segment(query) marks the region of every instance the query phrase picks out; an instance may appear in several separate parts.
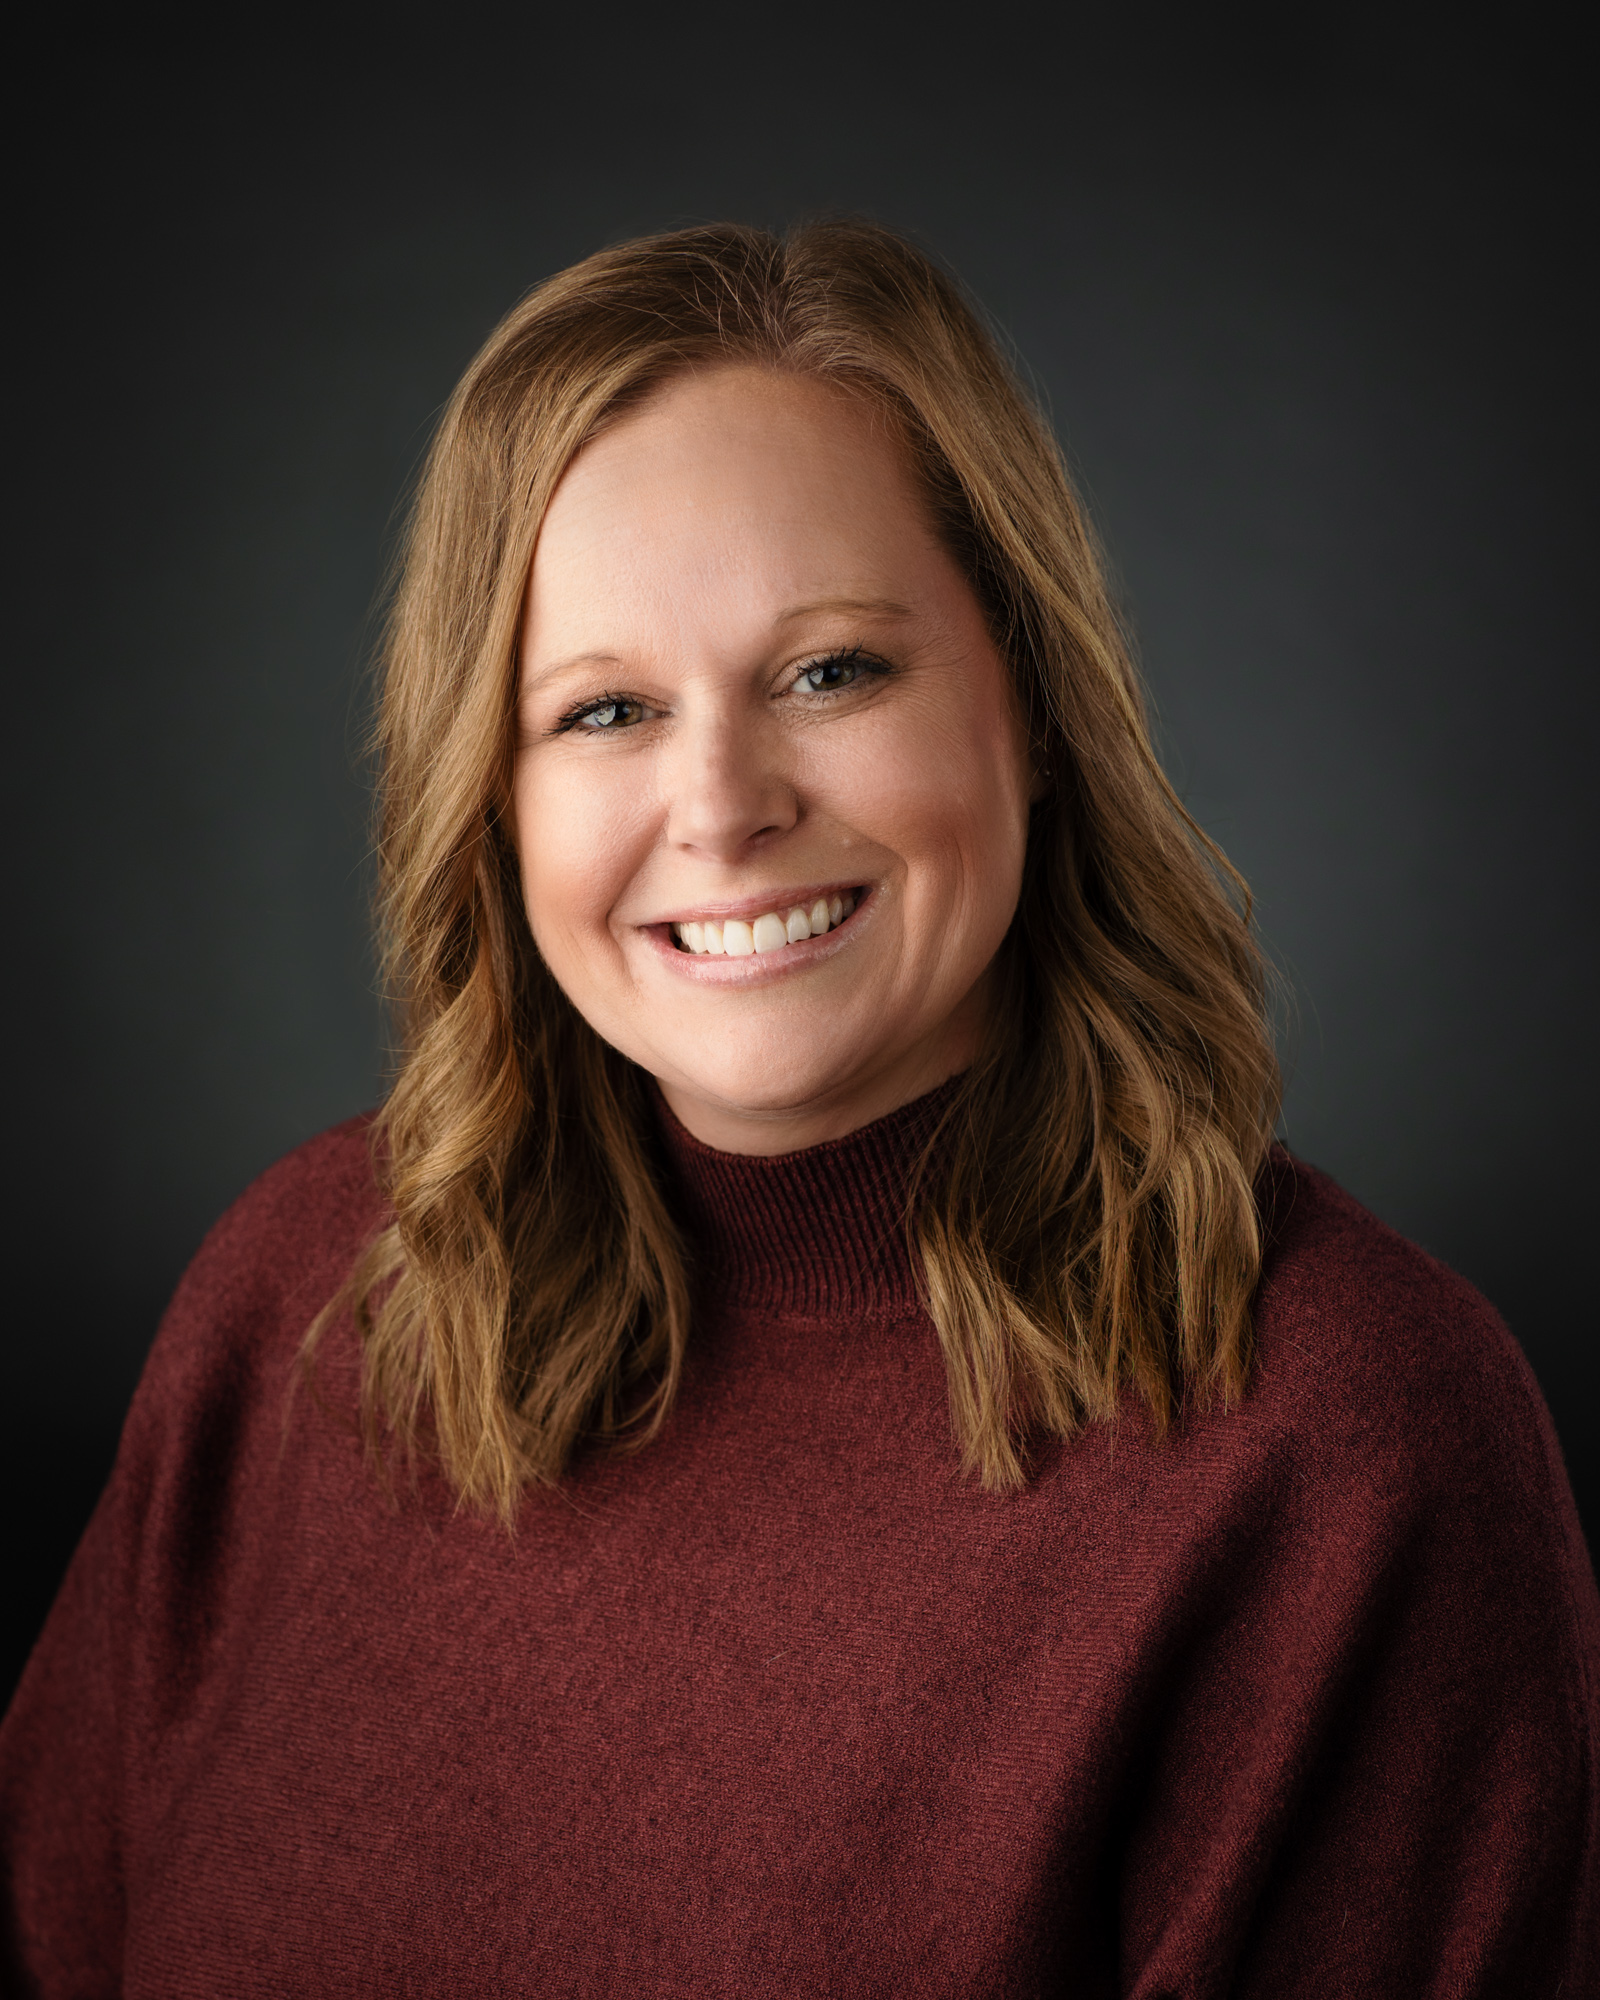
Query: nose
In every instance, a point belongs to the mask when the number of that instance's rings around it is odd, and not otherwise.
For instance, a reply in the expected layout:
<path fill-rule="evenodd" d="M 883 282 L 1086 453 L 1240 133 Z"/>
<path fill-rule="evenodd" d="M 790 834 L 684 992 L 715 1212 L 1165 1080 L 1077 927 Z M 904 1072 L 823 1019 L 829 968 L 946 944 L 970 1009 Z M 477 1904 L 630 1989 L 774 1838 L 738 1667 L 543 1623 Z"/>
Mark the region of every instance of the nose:
<path fill-rule="evenodd" d="M 664 768 L 667 839 L 674 845 L 718 862 L 733 862 L 794 827 L 800 815 L 799 795 L 788 765 L 782 731 L 733 703 L 717 703 L 681 715 Z"/>

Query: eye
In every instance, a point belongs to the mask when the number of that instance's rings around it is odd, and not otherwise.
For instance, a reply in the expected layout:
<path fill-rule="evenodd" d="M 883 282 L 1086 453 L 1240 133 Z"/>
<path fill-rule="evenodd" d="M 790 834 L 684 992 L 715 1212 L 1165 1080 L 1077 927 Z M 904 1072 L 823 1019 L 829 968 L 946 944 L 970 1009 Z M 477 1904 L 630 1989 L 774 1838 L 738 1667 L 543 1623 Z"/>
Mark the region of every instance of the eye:
<path fill-rule="evenodd" d="M 652 712 L 645 704 L 632 697 L 607 695 L 573 710 L 562 717 L 557 725 L 557 733 L 573 730 L 589 733 L 611 733 L 631 727 L 648 718 Z"/>
<path fill-rule="evenodd" d="M 793 692 L 823 694 L 840 691 L 870 677 L 881 676 L 889 670 L 855 649 L 822 658 L 800 671 L 793 685 Z"/>

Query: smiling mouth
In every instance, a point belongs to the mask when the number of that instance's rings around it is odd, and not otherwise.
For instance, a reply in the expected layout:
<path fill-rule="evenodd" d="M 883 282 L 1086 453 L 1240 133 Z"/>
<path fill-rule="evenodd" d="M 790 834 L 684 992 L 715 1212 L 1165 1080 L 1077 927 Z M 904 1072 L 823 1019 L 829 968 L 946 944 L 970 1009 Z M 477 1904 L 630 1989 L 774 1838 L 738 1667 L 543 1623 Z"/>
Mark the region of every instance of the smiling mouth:
<path fill-rule="evenodd" d="M 853 889 L 818 897 L 809 903 L 763 913 L 750 920 L 733 919 L 678 922 L 669 927 L 678 949 L 689 954 L 740 957 L 776 951 L 821 935 L 843 923 L 857 908 L 865 891 Z"/>

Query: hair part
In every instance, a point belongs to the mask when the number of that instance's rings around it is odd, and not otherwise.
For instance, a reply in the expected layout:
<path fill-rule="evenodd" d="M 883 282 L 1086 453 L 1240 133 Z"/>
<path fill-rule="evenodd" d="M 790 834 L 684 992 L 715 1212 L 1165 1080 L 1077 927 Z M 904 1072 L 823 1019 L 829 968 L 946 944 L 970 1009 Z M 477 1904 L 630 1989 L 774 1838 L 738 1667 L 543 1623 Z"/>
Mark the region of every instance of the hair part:
<path fill-rule="evenodd" d="M 677 373 L 732 362 L 794 371 L 868 399 L 906 443 L 941 530 L 984 607 L 1051 785 L 1033 813 L 1018 912 L 999 954 L 992 1034 L 950 1101 L 917 1176 L 907 1217 L 947 1368 L 952 1426 L 964 1467 L 993 1491 L 1025 1480 L 1030 1443 L 1112 1417 L 1131 1389 L 1163 1434 L 1186 1397 L 1235 1403 L 1246 1389 L 1261 1245 L 1253 1186 L 1270 1141 L 1280 1092 L 1245 885 L 1175 796 L 1152 750 L 1139 681 L 1112 605 L 1101 558 L 1051 431 L 955 283 L 899 235 L 862 222 L 822 222 L 779 236 L 732 225 L 693 228 L 604 250 L 536 288 L 494 331 L 447 405 L 419 484 L 383 644 L 378 718 L 380 937 L 400 1034 L 399 1067 L 374 1137 L 392 1218 L 310 1330 L 306 1358 L 339 1311 L 352 1308 L 364 1350 L 362 1424 L 374 1453 L 428 1439 L 459 1497 L 512 1519 L 525 1486 L 556 1481 L 586 1440 L 637 1448 L 657 1434 L 677 1394 L 692 1323 L 688 1255 L 657 1160 L 648 1079 L 582 1020 L 539 957 L 527 923 L 509 818 L 519 625 L 536 536 L 555 483 L 586 441 Z"/>

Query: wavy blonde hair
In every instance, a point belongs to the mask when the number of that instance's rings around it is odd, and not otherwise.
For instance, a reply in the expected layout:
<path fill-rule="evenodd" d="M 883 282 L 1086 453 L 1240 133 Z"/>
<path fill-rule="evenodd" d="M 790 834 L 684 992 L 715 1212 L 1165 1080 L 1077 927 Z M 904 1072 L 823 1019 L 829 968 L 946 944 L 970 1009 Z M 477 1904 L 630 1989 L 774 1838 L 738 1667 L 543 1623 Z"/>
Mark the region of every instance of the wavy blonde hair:
<path fill-rule="evenodd" d="M 525 917 L 509 816 L 518 625 L 539 523 L 558 479 L 586 439 L 677 371 L 723 361 L 795 371 L 872 399 L 906 443 L 943 532 L 986 611 L 1052 786 L 1033 814 L 1019 910 L 999 956 L 995 1014 L 985 1050 L 948 1100 L 907 1213 L 948 1375 L 951 1421 L 964 1466 L 992 1490 L 1024 1480 L 1030 1441 L 1111 1417 L 1130 1387 L 1164 1430 L 1186 1395 L 1235 1401 L 1246 1385 L 1261 1247 L 1253 1184 L 1270 1141 L 1279 1089 L 1244 884 L 1183 808 L 1160 769 L 1100 558 L 1051 432 L 956 285 L 905 239 L 868 223 L 828 222 L 778 236 L 734 225 L 693 228 L 607 249 L 540 285 L 493 332 L 448 404 L 420 479 L 386 631 L 378 728 L 382 939 L 401 1037 L 399 1071 L 376 1125 L 376 1159 L 394 1214 L 307 1337 L 352 1307 L 364 1348 L 363 1423 L 371 1446 L 428 1440 L 459 1496 L 510 1518 L 527 1483 L 555 1481 L 585 1439 L 639 1445 L 656 1434 L 678 1391 L 692 1321 L 687 1254 L 656 1159 L 649 1079 L 589 1029 L 538 957 Z"/>

